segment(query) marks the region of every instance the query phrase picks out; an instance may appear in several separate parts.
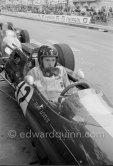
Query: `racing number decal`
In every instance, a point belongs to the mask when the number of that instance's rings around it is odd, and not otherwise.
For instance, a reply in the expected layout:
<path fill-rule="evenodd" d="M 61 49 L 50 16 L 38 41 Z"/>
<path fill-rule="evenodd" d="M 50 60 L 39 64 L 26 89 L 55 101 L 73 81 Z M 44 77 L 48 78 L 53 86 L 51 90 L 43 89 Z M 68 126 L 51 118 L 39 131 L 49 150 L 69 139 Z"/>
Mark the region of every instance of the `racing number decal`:
<path fill-rule="evenodd" d="M 17 92 L 16 94 L 15 94 L 17 98 L 19 104 L 22 109 L 22 110 L 25 116 L 26 113 L 26 110 L 29 102 L 33 94 L 34 89 L 32 88 L 34 87 L 27 86 L 29 85 L 25 83 L 24 85 L 22 81 L 18 86 L 17 89 L 16 93 Z"/>
<path fill-rule="evenodd" d="M 25 101 L 27 96 L 29 95 L 30 91 L 30 87 L 28 86 L 26 86 L 25 89 L 26 92 L 24 96 L 20 98 L 18 102 L 19 104 L 24 101 Z"/>

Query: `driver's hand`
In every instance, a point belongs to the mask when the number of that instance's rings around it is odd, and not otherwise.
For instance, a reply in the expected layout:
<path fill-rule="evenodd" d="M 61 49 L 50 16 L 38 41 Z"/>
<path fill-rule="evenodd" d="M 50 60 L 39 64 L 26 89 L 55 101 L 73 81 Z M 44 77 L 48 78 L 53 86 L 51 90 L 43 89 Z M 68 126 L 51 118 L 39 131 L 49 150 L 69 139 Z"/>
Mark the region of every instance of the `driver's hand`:
<path fill-rule="evenodd" d="M 83 69 L 79 69 L 76 74 L 78 78 L 83 79 L 84 79 L 85 76 L 83 71 L 81 70 Z"/>
<path fill-rule="evenodd" d="M 79 69 L 76 73 L 73 73 L 73 76 L 77 79 L 84 79 L 85 76 L 83 71 L 81 70 L 83 69 Z"/>
<path fill-rule="evenodd" d="M 40 88 L 44 88 L 43 87 L 40 80 L 36 80 L 34 83 L 35 86 L 40 89 Z"/>
<path fill-rule="evenodd" d="M 68 92 L 66 92 L 67 95 L 71 95 L 79 91 L 78 90 L 76 87 L 74 87 L 70 89 L 69 88 Z"/>

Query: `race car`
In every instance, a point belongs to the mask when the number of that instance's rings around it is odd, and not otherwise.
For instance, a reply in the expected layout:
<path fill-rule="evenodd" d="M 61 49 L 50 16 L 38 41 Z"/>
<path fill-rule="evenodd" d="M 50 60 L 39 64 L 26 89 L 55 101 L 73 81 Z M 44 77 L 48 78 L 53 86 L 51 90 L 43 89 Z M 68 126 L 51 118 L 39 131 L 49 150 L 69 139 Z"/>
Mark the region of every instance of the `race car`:
<path fill-rule="evenodd" d="M 5 63 L 7 59 L 8 57 L 9 59 L 9 55 L 5 52 L 4 51 L 7 44 L 11 46 L 9 47 L 16 47 L 21 48 L 21 43 L 29 43 L 30 41 L 29 34 L 27 30 L 23 30 L 18 28 L 15 28 L 11 22 L 6 22 L 8 23 L 0 23 L 0 65 L 2 65 L 2 63 Z"/>
<path fill-rule="evenodd" d="M 52 103 L 45 98 L 38 88 L 36 88 L 34 84 L 33 79 L 28 77 L 25 83 L 24 79 L 25 75 L 25 71 L 37 65 L 36 60 L 38 53 L 39 46 L 33 43 L 23 43 L 22 46 L 22 50 L 16 48 L 12 50 L 8 60 L 7 61 L 1 71 L 5 73 L 5 78 L 1 72 L 1 77 L 8 81 L 9 84 L 14 88 L 15 92 L 15 98 L 21 109 L 25 117 L 28 121 L 32 129 L 32 136 L 34 133 L 36 137 L 33 139 L 33 143 L 37 150 L 37 155 L 41 162 L 41 164 L 68 165 L 113 165 L 113 105 L 109 101 L 102 90 L 92 83 L 91 83 L 84 79 L 76 79 L 74 74 L 75 64 L 74 55 L 70 47 L 66 44 L 54 44 L 54 45 L 58 51 L 59 56 L 59 60 L 58 65 L 64 66 L 67 72 L 69 78 L 72 83 L 62 91 L 58 100 L 57 104 Z M 75 87 L 78 89 L 75 93 L 69 94 L 67 92 Z M 7 46 L 9 50 L 12 48 Z"/>
<path fill-rule="evenodd" d="M 20 41 L 21 43 L 25 43 L 30 42 L 30 39 L 29 34 L 27 30 L 25 30 L 15 27 L 14 26 L 12 22 L 8 22 L 4 23 L 0 23 L 0 28 L 1 30 L 5 28 L 7 31 L 7 29 L 10 30 L 14 31 L 16 33 L 17 37 Z"/>

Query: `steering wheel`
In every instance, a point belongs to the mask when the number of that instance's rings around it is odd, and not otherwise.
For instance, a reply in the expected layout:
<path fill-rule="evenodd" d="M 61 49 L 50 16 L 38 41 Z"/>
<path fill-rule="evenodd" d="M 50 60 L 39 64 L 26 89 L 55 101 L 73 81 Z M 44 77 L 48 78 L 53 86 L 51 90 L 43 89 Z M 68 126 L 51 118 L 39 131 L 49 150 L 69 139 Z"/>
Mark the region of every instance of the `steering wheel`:
<path fill-rule="evenodd" d="M 79 82 L 76 82 L 72 84 L 71 84 L 64 89 L 61 93 L 61 97 L 62 96 L 66 95 L 64 94 L 68 92 L 66 91 L 68 91 L 74 87 L 76 87 L 81 90 L 83 89 L 87 89 L 91 87 L 90 86 L 88 83 L 81 81 L 77 81 Z"/>

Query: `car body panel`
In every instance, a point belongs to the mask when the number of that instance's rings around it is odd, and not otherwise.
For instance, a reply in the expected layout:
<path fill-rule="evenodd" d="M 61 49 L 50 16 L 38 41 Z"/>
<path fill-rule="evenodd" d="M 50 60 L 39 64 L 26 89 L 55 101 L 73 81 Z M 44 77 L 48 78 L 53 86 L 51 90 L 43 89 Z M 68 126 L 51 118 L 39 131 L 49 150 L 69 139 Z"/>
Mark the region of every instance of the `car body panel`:
<path fill-rule="evenodd" d="M 68 102 L 74 103 L 74 109 L 76 118 L 78 116 L 84 119 L 85 123 L 78 120 L 73 121 L 66 118 L 58 114 L 59 111 L 54 109 L 46 99 L 42 95 L 38 89 L 29 91 L 30 95 L 30 101 L 25 97 L 27 93 L 27 89 L 33 89 L 29 85 L 25 84 L 19 89 L 24 97 L 18 95 L 18 101 L 22 109 L 25 116 L 29 119 L 31 118 L 29 116 L 35 117 L 30 122 L 30 124 L 34 130 L 38 132 L 38 139 L 45 139 L 51 141 L 50 145 L 51 144 L 53 151 L 56 151 L 57 157 L 63 164 L 89 164 L 93 165 L 98 164 L 100 165 L 105 164 L 110 164 L 113 162 L 111 157 L 112 153 L 112 147 L 110 151 L 110 145 L 112 146 L 113 138 L 108 134 L 108 130 L 105 129 L 105 126 L 101 125 L 101 119 L 96 119 L 94 115 L 96 114 L 94 110 L 93 114 L 91 114 L 91 108 L 87 104 L 87 100 L 89 103 L 89 97 L 91 97 L 92 103 L 95 105 L 101 104 L 101 98 L 99 99 L 94 89 L 90 89 L 82 90 L 78 91 L 78 93 L 74 94 L 70 97 L 64 100 L 62 106 L 63 111 L 67 111 L 65 110 L 68 109 L 68 113 L 73 109 Z M 21 105 L 23 104 L 19 101 L 23 98 L 25 99 L 23 103 L 27 100 L 28 104 L 26 108 Z M 95 137 L 94 133 L 103 134 L 108 138 L 101 138 Z M 105 146 L 106 141 L 109 141 L 109 147 L 106 153 L 106 144 Z M 37 131 L 37 126 L 41 126 L 42 131 Z M 105 111 L 109 111 L 102 105 Z M 48 150 L 48 154 L 51 154 L 51 150 Z M 96 111 L 99 110 L 98 106 Z M 110 114 L 110 115 L 112 119 L 112 114 Z M 93 133 L 93 136 L 90 134 Z M 62 160 L 59 159 L 62 158 Z M 18 87 L 17 90 L 18 92 Z M 67 102 L 67 107 L 66 105 Z M 58 109 L 60 108 L 55 108 Z"/>

